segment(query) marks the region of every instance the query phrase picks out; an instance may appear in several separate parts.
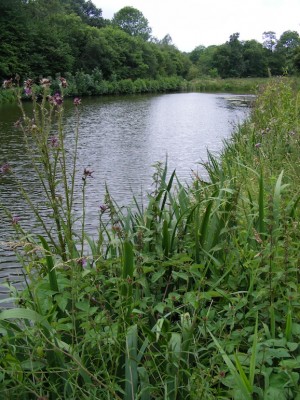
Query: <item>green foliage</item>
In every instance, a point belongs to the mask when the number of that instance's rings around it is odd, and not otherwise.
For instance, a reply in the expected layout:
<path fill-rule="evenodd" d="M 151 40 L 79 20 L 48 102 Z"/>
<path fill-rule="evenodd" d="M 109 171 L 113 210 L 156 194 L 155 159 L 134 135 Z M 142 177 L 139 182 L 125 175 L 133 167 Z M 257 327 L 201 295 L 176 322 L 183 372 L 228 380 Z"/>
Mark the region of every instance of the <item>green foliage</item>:
<path fill-rule="evenodd" d="M 144 16 L 140 11 L 130 6 L 126 6 L 114 14 L 112 21 L 113 24 L 119 27 L 123 30 L 130 35 L 140 37 L 144 40 L 148 40 L 150 37 L 152 29 L 149 26 L 148 20 Z"/>
<path fill-rule="evenodd" d="M 36 80 L 41 76 L 53 76 L 70 74 L 74 76 L 82 72 L 90 76 L 93 70 L 97 69 L 101 70 L 103 78 L 111 83 L 116 80 L 139 79 L 157 79 L 161 77 L 179 76 L 184 77 L 189 67 L 189 58 L 173 46 L 146 41 L 149 37 L 151 31 L 146 20 L 138 10 L 129 7 L 129 15 L 131 27 L 131 31 L 123 30 L 108 21 L 103 20 L 101 11 L 91 1 L 81 0 L 55 0 L 48 2 L 42 0 L 26 2 L 19 0 L 4 0 L 0 6 L 0 77 L 2 81 L 12 77 L 18 72 L 21 81 L 31 78 Z M 86 92 L 91 92 L 91 88 L 85 88 Z M 80 87 L 79 93 L 84 92 Z"/>
<path fill-rule="evenodd" d="M 26 290 L 19 293 L 11 287 L 16 303 L 14 308 L 0 311 L 0 397 L 7 399 L 30 399 L 40 397 L 78 399 L 205 399 L 299 399 L 300 377 L 299 273 L 298 264 L 300 247 L 298 223 L 299 215 L 299 97 L 287 79 L 272 80 L 260 93 L 249 120 L 237 129 L 218 158 L 209 153 L 206 168 L 208 181 L 196 177 L 188 188 L 182 185 L 174 172 L 169 175 L 166 164 L 158 163 L 154 166 L 153 191 L 148 197 L 147 207 L 142 210 L 136 198 L 134 209 L 120 209 L 107 192 L 105 202 L 99 213 L 99 237 L 90 239 L 85 233 L 84 193 L 92 171 L 85 170 L 80 178 L 76 174 L 76 140 L 74 151 L 74 171 L 66 171 L 61 104 L 46 103 L 47 87 L 41 103 L 34 103 L 36 120 L 35 124 L 23 114 L 23 130 L 36 172 L 44 186 L 53 221 L 51 229 L 31 203 L 29 195 L 19 186 L 24 198 L 32 208 L 44 234 L 37 238 L 23 230 L 19 222 L 15 225 L 21 258 L 28 283 Z M 76 178 L 82 181 L 83 196 L 82 229 L 75 232 L 72 215 L 74 186 Z M 50 142 L 52 122 L 60 126 L 59 141 Z M 101 83 L 101 71 L 94 70 L 94 79 Z M 65 193 L 57 202 L 57 187 Z M 123 85 L 131 89 L 135 82 L 124 81 Z M 17 179 L 13 171 L 7 170 L 12 179 Z"/>
<path fill-rule="evenodd" d="M 221 78 L 246 77 L 264 77 L 270 75 L 294 75 L 298 69 L 297 62 L 297 55 L 300 43 L 298 33 L 293 31 L 285 31 L 281 36 L 279 40 L 277 40 L 275 32 L 270 31 L 263 34 L 263 45 L 255 40 L 239 41 L 239 33 L 232 34 L 226 43 L 218 46 L 210 46 L 206 48 L 203 46 L 196 47 L 189 55 L 195 69 L 190 72 L 190 79 L 197 78 L 204 76 L 212 76 L 211 71 L 215 70 Z"/>

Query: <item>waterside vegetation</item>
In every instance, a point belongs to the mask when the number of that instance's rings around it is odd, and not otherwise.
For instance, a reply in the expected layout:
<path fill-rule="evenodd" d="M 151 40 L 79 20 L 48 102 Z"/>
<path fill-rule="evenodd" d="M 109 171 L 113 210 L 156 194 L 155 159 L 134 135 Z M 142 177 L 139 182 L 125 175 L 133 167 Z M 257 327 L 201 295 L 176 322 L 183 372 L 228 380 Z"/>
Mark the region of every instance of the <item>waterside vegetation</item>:
<path fill-rule="evenodd" d="M 251 79 L 245 88 L 249 93 L 252 78 L 266 78 L 270 76 L 296 76 L 300 70 L 300 38 L 298 32 L 287 30 L 277 39 L 275 32 L 269 31 L 262 33 L 262 44 L 255 40 L 240 40 L 239 33 L 233 33 L 224 44 L 207 46 L 199 45 L 189 53 L 180 51 L 173 42 L 169 33 L 160 39 L 153 36 L 148 21 L 140 11 L 132 7 L 125 7 L 115 13 L 113 18 L 109 20 L 103 18 L 101 9 L 96 7 L 91 0 L 36 0 L 32 1 L 18 0 L 1 0 L 0 8 L 0 81 L 18 78 L 21 83 L 30 78 L 39 84 L 41 78 L 50 79 L 55 89 L 59 76 L 67 77 L 70 84 L 69 95 L 76 95 L 155 92 L 186 89 L 190 84 L 195 87 L 195 80 L 205 83 L 198 85 L 200 91 L 210 83 L 211 90 L 216 91 L 218 87 L 228 87 L 227 79 L 236 78 Z M 0 102 L 14 101 L 13 93 L 0 89 Z"/>
<path fill-rule="evenodd" d="M 0 179 L 14 179 L 43 231 L 39 236 L 23 230 L 22 221 L 8 204 L 2 205 L 16 232 L 12 245 L 23 265 L 26 288 L 20 293 L 11 284 L 5 284 L 12 294 L 9 300 L 14 306 L 0 312 L 0 399 L 175 399 L 300 399 L 299 206 L 299 176 L 300 118 L 299 95 L 286 79 L 272 79 L 260 92 L 248 121 L 237 129 L 219 157 L 209 154 L 205 166 L 208 179 L 196 175 L 188 187 L 181 184 L 174 171 L 168 174 L 166 165 L 156 164 L 153 178 L 153 192 L 149 193 L 147 206 L 143 210 L 137 200 L 134 209 L 119 208 L 107 191 L 104 203 L 99 206 L 99 225 L 97 238 L 86 235 L 85 190 L 94 172 L 86 167 L 80 176 L 76 175 L 77 140 L 80 130 L 80 98 L 73 100 L 78 123 L 74 130 L 74 149 L 67 154 L 64 146 L 63 93 L 49 96 L 49 87 L 44 84 L 42 100 L 37 102 L 33 86 L 27 81 L 33 103 L 33 119 L 26 116 L 20 103 L 22 117 L 15 126 L 21 130 L 36 173 L 45 189 L 45 202 L 52 216 L 52 225 L 44 220 L 8 163 L 1 166 Z M 73 216 L 75 181 L 82 181 L 82 207 L 81 230 Z M 67 170 L 66 156 L 73 158 L 73 170 Z"/>

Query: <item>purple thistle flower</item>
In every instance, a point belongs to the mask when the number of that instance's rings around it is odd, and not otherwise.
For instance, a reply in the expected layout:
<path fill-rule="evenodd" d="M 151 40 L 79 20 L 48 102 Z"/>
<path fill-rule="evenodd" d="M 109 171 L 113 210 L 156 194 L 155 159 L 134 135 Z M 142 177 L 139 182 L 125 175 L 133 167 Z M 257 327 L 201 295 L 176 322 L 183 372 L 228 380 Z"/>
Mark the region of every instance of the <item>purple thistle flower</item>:
<path fill-rule="evenodd" d="M 61 93 L 55 93 L 53 97 L 54 103 L 55 105 L 59 106 L 63 103 L 63 99 L 61 95 L 59 94 Z"/>
<path fill-rule="evenodd" d="M 61 93 L 56 93 L 52 96 L 48 95 L 50 96 L 47 97 L 49 102 L 54 105 L 57 106 L 58 106 L 62 105 L 63 101 L 63 97 L 59 94 Z"/>
<path fill-rule="evenodd" d="M 77 97 L 75 98 L 74 99 L 73 103 L 76 107 L 77 106 L 81 104 L 81 99 Z"/>
<path fill-rule="evenodd" d="M 0 168 L 0 172 L 1 174 L 5 174 L 9 172 L 10 172 L 11 168 L 9 164 L 7 163 L 3 164 Z"/>
<path fill-rule="evenodd" d="M 261 147 L 261 143 L 256 143 L 255 146 L 257 148 Z"/>
<path fill-rule="evenodd" d="M 29 87 L 25 87 L 24 89 L 26 96 L 28 96 L 32 95 L 32 89 Z"/>
<path fill-rule="evenodd" d="M 95 172 L 87 168 L 84 168 L 83 176 L 82 179 L 84 180 L 88 177 L 92 177 L 93 179 L 92 173 Z"/>
<path fill-rule="evenodd" d="M 13 216 L 11 221 L 13 225 L 18 225 L 20 220 L 20 217 L 16 216 Z"/>
<path fill-rule="evenodd" d="M 109 208 L 108 205 L 104 204 L 100 205 L 99 209 L 100 208 L 101 215 L 102 214 Z"/>
<path fill-rule="evenodd" d="M 54 136 L 50 138 L 50 143 L 51 147 L 55 148 L 59 147 L 59 140 L 57 136 Z"/>
<path fill-rule="evenodd" d="M 82 258 L 81 257 L 78 261 L 78 263 L 82 268 L 83 266 L 83 268 L 87 266 L 87 261 L 85 257 Z"/>

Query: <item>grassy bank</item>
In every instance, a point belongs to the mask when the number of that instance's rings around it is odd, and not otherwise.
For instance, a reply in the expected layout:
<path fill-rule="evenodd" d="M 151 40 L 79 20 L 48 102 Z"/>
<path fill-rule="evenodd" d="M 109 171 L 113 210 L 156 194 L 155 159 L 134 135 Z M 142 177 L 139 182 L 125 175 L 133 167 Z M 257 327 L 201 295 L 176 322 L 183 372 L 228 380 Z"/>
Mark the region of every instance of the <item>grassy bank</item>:
<path fill-rule="evenodd" d="M 179 77 L 166 77 L 155 80 L 151 79 L 139 79 L 133 80 L 129 79 L 110 81 L 103 80 L 101 73 L 96 70 L 91 74 L 87 74 L 79 71 L 75 76 L 68 74 L 66 76 L 68 84 L 64 91 L 64 95 L 69 97 L 80 96 L 97 96 L 150 93 L 162 93 L 188 91 L 207 92 L 239 93 L 244 94 L 256 94 L 260 87 L 267 84 L 271 78 L 232 78 L 228 79 L 212 78 L 195 79 L 191 81 L 187 81 Z M 15 87 L 8 90 L 0 87 L 0 104 L 17 102 Z M 58 77 L 54 79 L 50 78 L 51 83 L 50 87 L 52 95 L 60 90 L 60 79 Z M 285 77 L 286 81 L 290 83 L 294 88 L 300 89 L 300 79 Z M 42 96 L 43 90 L 37 81 L 34 85 L 36 93 Z M 23 100 L 28 99 L 28 96 L 23 91 L 22 96 Z"/>
<path fill-rule="evenodd" d="M 188 83 L 190 90 L 193 90 L 203 92 L 222 92 L 235 93 L 252 94 L 256 94 L 260 87 L 265 85 L 274 78 L 230 78 L 226 79 L 216 78 L 210 78 L 206 77 L 202 79 L 194 79 Z M 292 85 L 298 89 L 300 88 L 300 82 L 299 78 L 293 77 L 285 77 L 284 79 Z"/>
<path fill-rule="evenodd" d="M 15 246 L 23 262 L 28 284 L 26 290 L 19 294 L 10 286 L 17 307 L 0 312 L 0 398 L 7 399 L 154 399 L 300 399 L 300 387 L 299 216 L 299 96 L 285 79 L 273 80 L 261 91 L 250 119 L 240 127 L 226 144 L 220 159 L 210 155 L 206 165 L 209 181 L 196 176 L 190 187 L 183 187 L 173 172 L 167 180 L 166 166 L 157 163 L 153 177 L 155 191 L 149 195 L 147 209 L 120 210 L 107 193 L 105 203 L 99 207 L 99 237 L 91 238 L 84 233 L 85 221 L 84 205 L 85 193 L 92 171 L 85 169 L 80 177 L 66 171 L 63 128 L 59 123 L 59 135 L 52 140 L 51 130 L 45 129 L 45 119 L 23 120 L 23 135 L 35 138 L 35 149 L 29 146 L 37 171 L 47 190 L 45 194 L 53 216 L 53 228 L 44 226 L 44 235 L 35 237 L 23 231 L 21 222 L 13 218 L 12 210 L 5 209 L 16 229 Z M 82 227 L 80 234 L 74 231 L 72 210 L 74 179 L 82 179 L 83 206 Z M 33 105 L 39 109 L 35 115 L 51 115 L 59 120 L 62 108 L 58 98 L 50 107 L 45 103 Z M 17 179 L 8 166 L 2 166 L 2 175 Z M 80 117 L 78 101 L 74 112 Z M 72 154 L 76 163 L 76 142 Z M 42 223 L 39 212 L 35 209 L 37 218 Z M 57 198 L 58 187 L 63 195 Z"/>

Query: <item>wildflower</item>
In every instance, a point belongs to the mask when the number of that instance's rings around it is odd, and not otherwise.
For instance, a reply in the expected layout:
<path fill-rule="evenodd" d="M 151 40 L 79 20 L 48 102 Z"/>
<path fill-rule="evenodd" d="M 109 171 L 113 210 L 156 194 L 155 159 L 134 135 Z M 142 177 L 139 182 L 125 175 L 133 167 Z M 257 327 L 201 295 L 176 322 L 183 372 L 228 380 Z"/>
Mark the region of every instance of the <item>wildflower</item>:
<path fill-rule="evenodd" d="M 291 131 L 288 133 L 292 136 L 296 135 L 295 134 L 295 131 Z"/>
<path fill-rule="evenodd" d="M 50 143 L 51 147 L 55 148 L 59 147 L 59 140 L 57 136 L 54 136 L 50 138 Z"/>
<path fill-rule="evenodd" d="M 100 205 L 99 209 L 100 208 L 101 215 L 102 214 L 109 208 L 108 205 L 104 204 Z"/>
<path fill-rule="evenodd" d="M 78 263 L 81 267 L 85 268 L 83 267 L 86 267 L 87 263 L 87 260 L 84 256 L 83 258 L 78 259 Z"/>
<path fill-rule="evenodd" d="M 92 174 L 94 171 L 91 170 L 87 168 L 84 168 L 83 176 L 82 179 L 84 180 L 88 177 L 93 177 Z"/>
<path fill-rule="evenodd" d="M 3 164 L 0 168 L 0 172 L 1 174 L 5 174 L 11 171 L 9 170 L 11 169 L 9 164 L 7 163 Z"/>
<path fill-rule="evenodd" d="M 34 83 L 32 79 L 26 79 L 28 80 L 24 81 L 24 87 L 27 88 L 31 88 L 33 84 Z"/>
<path fill-rule="evenodd" d="M 59 94 L 61 93 L 55 93 L 53 96 L 49 96 L 47 97 L 49 102 L 54 105 L 57 106 L 58 106 L 62 105 L 63 101 L 63 97 Z"/>
<path fill-rule="evenodd" d="M 74 99 L 73 103 L 76 107 L 77 106 L 81 104 L 81 99 L 77 97 L 75 98 Z"/>
<path fill-rule="evenodd" d="M 261 147 L 261 143 L 256 143 L 255 146 L 257 148 Z"/>
<path fill-rule="evenodd" d="M 54 104 L 58 106 L 62 104 L 63 103 L 63 99 L 61 95 L 59 94 L 61 93 L 55 93 L 54 97 L 53 95 Z"/>
<path fill-rule="evenodd" d="M 13 79 L 12 78 L 8 80 L 4 80 L 2 87 L 6 89 L 12 87 L 13 83 Z"/>
<path fill-rule="evenodd" d="M 64 89 L 65 88 L 68 86 L 66 79 L 62 77 L 59 78 L 59 79 L 61 83 L 61 85 Z"/>
<path fill-rule="evenodd" d="M 45 78 L 44 78 L 40 80 L 40 84 L 45 88 L 49 88 L 51 83 L 51 81 L 49 79 Z"/>
<path fill-rule="evenodd" d="M 32 89 L 28 87 L 25 87 L 24 89 L 26 96 L 28 96 L 32 95 Z"/>
<path fill-rule="evenodd" d="M 18 225 L 20 220 L 20 217 L 16 216 L 13 216 L 11 221 L 13 225 Z"/>

